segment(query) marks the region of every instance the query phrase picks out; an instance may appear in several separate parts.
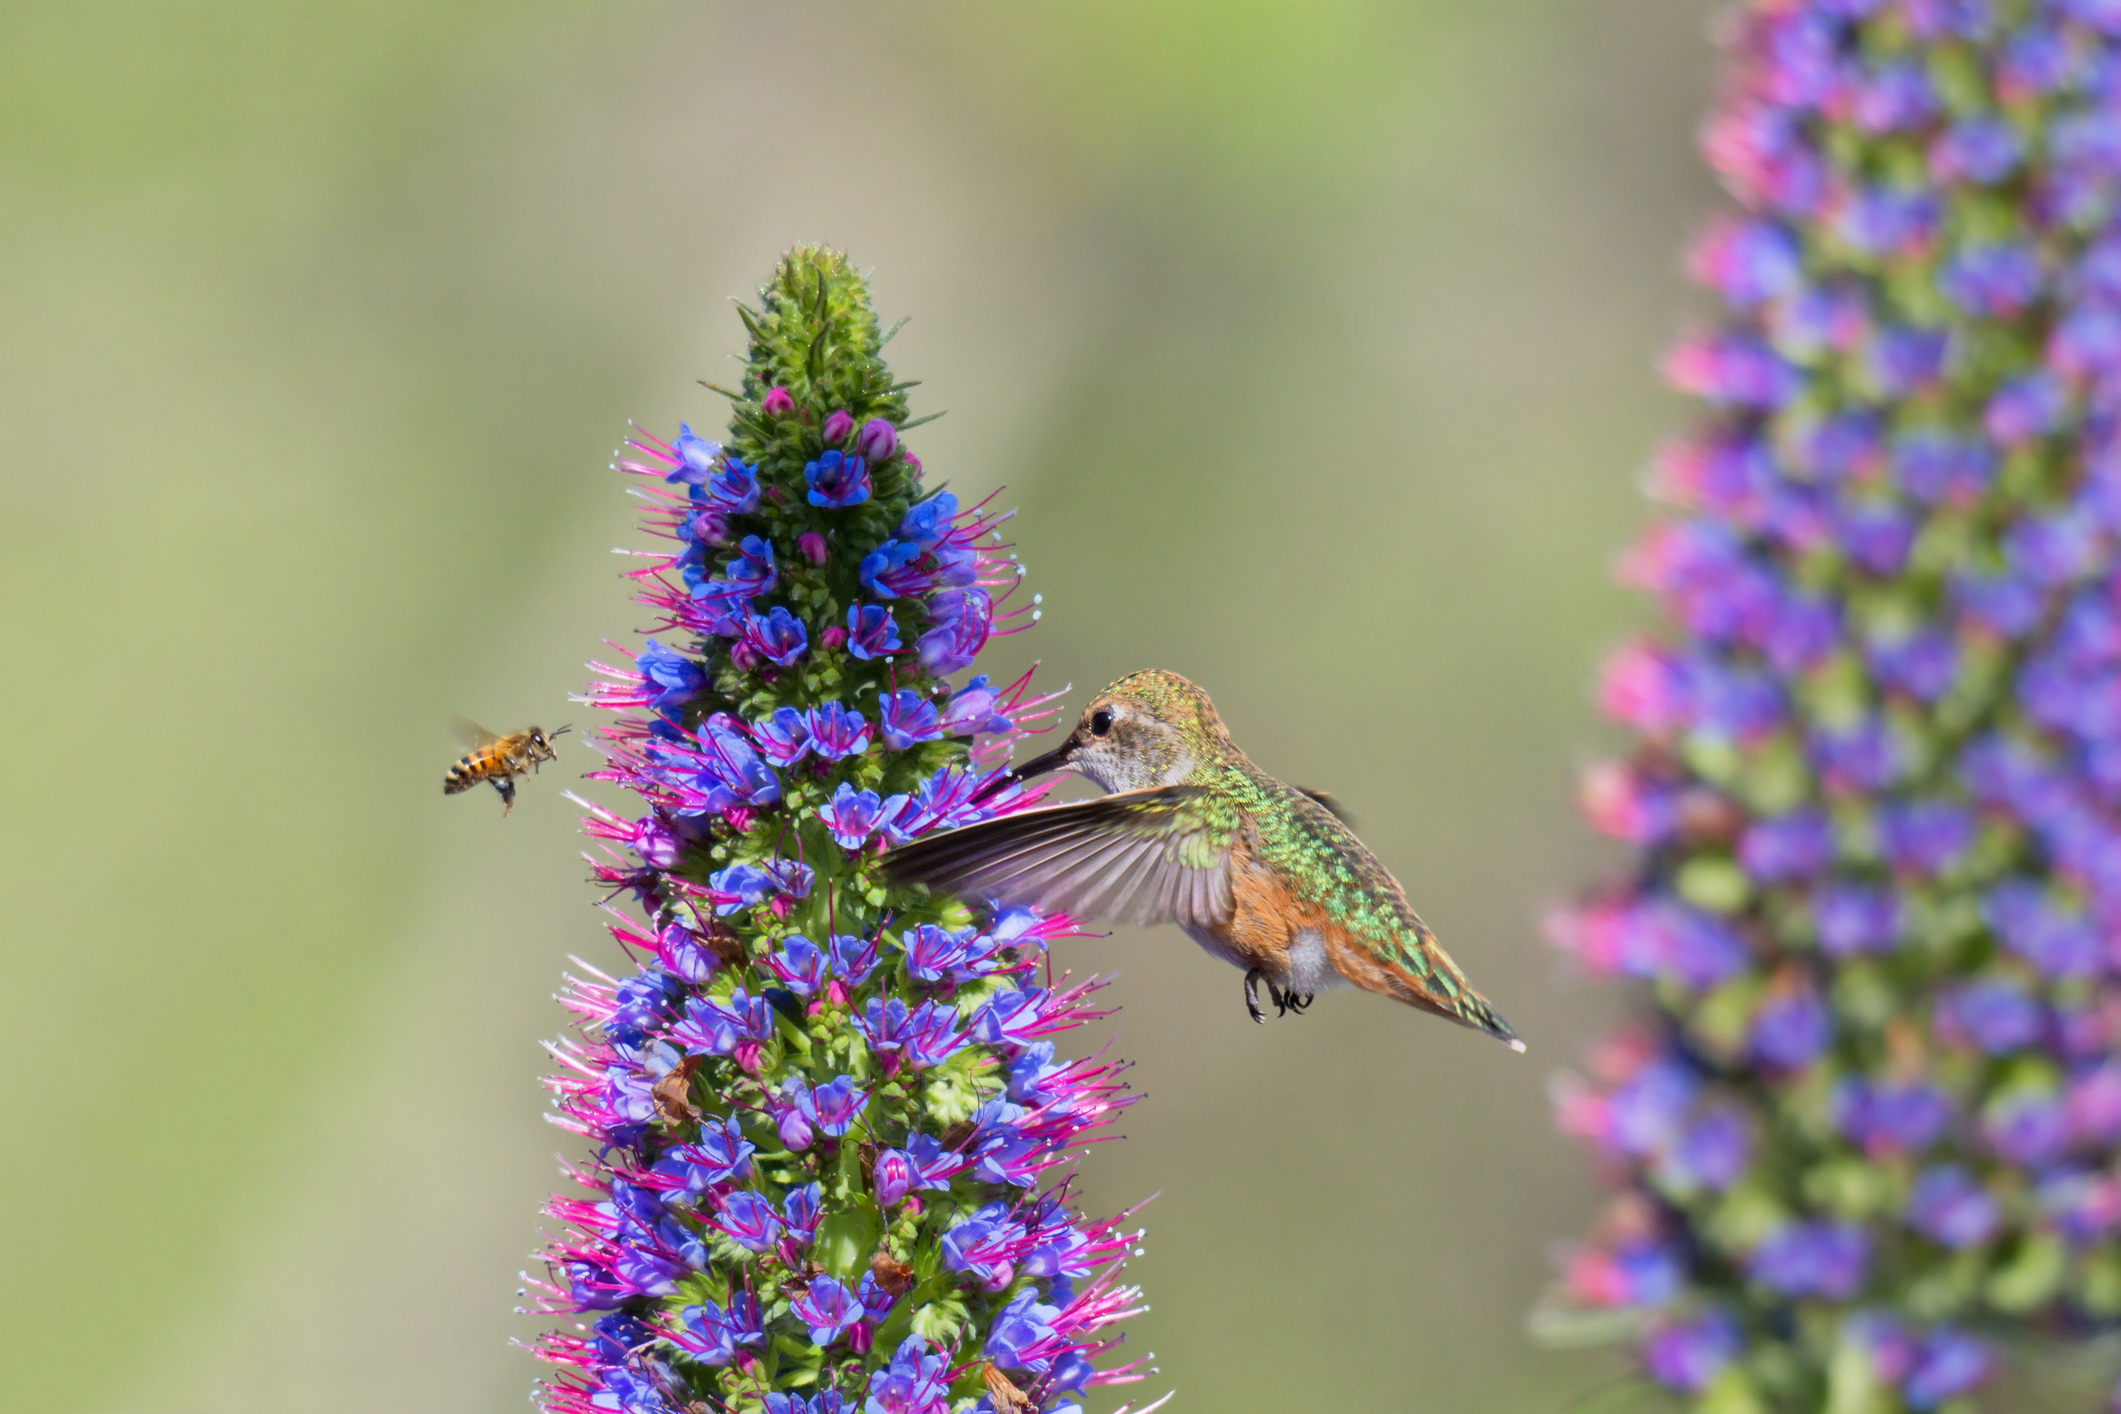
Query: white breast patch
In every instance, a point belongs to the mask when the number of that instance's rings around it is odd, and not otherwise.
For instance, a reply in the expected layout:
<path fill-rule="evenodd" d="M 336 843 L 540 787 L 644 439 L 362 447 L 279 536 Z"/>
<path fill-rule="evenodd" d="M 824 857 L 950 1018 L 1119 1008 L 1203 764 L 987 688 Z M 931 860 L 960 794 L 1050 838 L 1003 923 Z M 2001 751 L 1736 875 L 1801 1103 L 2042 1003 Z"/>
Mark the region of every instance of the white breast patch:
<path fill-rule="evenodd" d="M 1313 993 L 1348 987 L 1350 983 L 1331 966 L 1322 933 L 1316 929 L 1304 929 L 1295 934 L 1290 947 L 1287 970 L 1280 983 L 1285 989 L 1301 993 Z"/>

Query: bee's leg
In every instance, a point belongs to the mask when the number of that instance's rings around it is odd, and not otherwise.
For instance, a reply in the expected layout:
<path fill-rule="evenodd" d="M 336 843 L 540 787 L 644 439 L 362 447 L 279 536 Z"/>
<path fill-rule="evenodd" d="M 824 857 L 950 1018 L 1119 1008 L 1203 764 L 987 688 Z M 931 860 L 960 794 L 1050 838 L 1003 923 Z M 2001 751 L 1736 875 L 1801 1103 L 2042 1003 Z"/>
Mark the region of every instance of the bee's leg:
<path fill-rule="evenodd" d="M 506 776 L 494 777 L 491 783 L 504 802 L 504 818 L 511 812 L 516 792 L 512 778 Z"/>

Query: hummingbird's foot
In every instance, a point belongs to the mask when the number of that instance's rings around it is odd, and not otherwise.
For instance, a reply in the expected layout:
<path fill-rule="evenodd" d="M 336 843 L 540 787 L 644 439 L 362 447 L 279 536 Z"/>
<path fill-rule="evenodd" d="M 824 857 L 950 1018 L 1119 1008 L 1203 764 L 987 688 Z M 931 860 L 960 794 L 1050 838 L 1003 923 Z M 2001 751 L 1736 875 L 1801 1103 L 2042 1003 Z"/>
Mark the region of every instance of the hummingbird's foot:
<path fill-rule="evenodd" d="M 1288 1011 L 1299 1015 L 1303 1014 L 1315 1000 L 1315 994 L 1305 993 L 1297 993 L 1292 990 L 1284 993 L 1284 1001 Z"/>
<path fill-rule="evenodd" d="M 1264 1016 L 1258 1003 L 1256 990 L 1259 982 L 1265 979 L 1265 974 L 1261 969 L 1254 967 L 1246 973 L 1243 982 L 1246 1010 L 1255 1023 L 1263 1024 Z M 1268 981 L 1269 992 L 1279 1008 L 1281 1003 L 1279 993 L 1272 982 Z"/>

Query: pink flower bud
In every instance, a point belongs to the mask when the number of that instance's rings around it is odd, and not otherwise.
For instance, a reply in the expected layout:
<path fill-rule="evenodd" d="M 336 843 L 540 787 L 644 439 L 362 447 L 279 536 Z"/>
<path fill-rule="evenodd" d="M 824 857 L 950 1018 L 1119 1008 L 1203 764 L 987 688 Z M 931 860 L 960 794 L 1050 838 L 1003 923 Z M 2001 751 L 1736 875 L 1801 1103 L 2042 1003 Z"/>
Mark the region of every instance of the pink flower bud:
<path fill-rule="evenodd" d="M 905 454 L 902 460 L 904 466 L 908 473 L 916 480 L 920 479 L 923 473 L 923 465 L 917 456 L 909 452 Z"/>
<path fill-rule="evenodd" d="M 753 645 L 746 641 L 739 641 L 731 648 L 731 660 L 740 670 L 748 672 L 755 670 L 760 662 L 760 655 Z"/>
<path fill-rule="evenodd" d="M 897 448 L 897 434 L 895 428 L 886 420 L 878 418 L 870 420 L 863 425 L 856 444 L 857 453 L 873 465 L 891 457 Z"/>
<path fill-rule="evenodd" d="M 825 538 L 816 531 L 806 532 L 798 538 L 798 548 L 806 560 L 813 565 L 821 566 L 827 561 L 829 553 Z"/>
<path fill-rule="evenodd" d="M 865 1322 L 858 1322 L 847 1331 L 846 1336 L 849 1347 L 857 1355 L 866 1355 L 872 1346 L 874 1338 L 874 1330 Z"/>
<path fill-rule="evenodd" d="M 910 1162 L 905 1154 L 897 1150 L 887 1150 L 876 1159 L 873 1175 L 873 1190 L 878 1206 L 888 1209 L 904 1199 L 912 1186 L 914 1176 Z"/>
<path fill-rule="evenodd" d="M 827 446 L 835 445 L 843 441 L 853 429 L 854 423 L 851 415 L 843 409 L 832 412 L 825 421 L 821 430 L 822 439 Z"/>
<path fill-rule="evenodd" d="M 824 630 L 820 637 L 822 646 L 829 650 L 836 650 L 843 647 L 847 640 L 846 630 L 838 625 L 834 625 Z"/>
<path fill-rule="evenodd" d="M 794 412 L 794 399 L 785 387 L 778 386 L 768 391 L 761 403 L 761 412 L 767 417 L 782 417 Z"/>

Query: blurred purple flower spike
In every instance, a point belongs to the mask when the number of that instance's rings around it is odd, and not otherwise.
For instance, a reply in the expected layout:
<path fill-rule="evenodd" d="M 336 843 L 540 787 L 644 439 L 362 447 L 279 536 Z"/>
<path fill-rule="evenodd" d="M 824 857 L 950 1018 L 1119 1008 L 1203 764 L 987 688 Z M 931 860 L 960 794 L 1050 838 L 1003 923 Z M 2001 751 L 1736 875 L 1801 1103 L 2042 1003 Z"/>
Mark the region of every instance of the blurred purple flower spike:
<path fill-rule="evenodd" d="M 1625 876 L 1553 918 L 1553 939 L 1585 969 L 1649 982 L 1643 1019 L 1554 1086 L 1557 1123 L 1594 1144 L 1617 1191 L 1587 1244 L 1572 1248 L 1540 1320 L 1560 1332 L 1629 1307 L 1645 1373 L 1702 1411 L 1976 1409 L 2006 1350 L 2121 1330 L 2121 735 L 2121 9 L 2104 0 L 2019 5 L 1934 0 L 1742 0 L 1726 24 L 1732 59 L 1702 145 L 1739 209 L 1712 222 L 1689 263 L 1723 311 L 1666 358 L 1668 377 L 1706 403 L 1697 429 L 1658 456 L 1648 486 L 1669 509 L 1625 561 L 1624 578 L 1661 598 L 1667 627 L 1622 647 L 1606 669 L 1599 704 L 1633 736 L 1626 756 L 1594 766 L 1582 793 L 1592 823 L 1637 851 Z"/>

